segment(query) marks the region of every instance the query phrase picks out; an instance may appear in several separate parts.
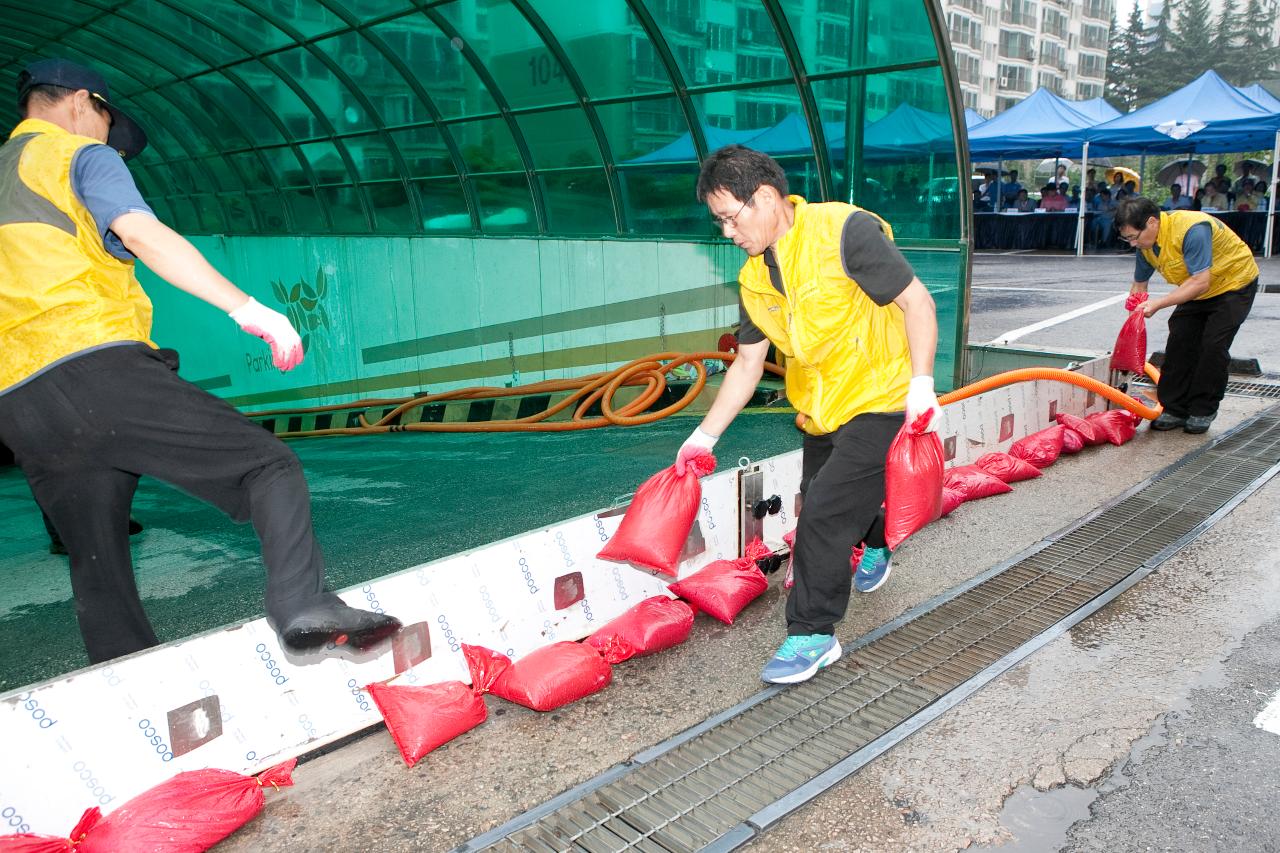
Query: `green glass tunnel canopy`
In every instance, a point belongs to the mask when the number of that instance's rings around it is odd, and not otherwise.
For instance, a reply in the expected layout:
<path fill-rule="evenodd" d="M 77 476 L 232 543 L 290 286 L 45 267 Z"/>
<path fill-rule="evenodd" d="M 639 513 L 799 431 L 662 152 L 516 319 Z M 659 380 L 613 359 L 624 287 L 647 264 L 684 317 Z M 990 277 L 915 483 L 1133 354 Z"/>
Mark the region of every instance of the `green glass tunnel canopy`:
<path fill-rule="evenodd" d="M 5 0 L 0 41 L 0 86 L 12 92 L 21 67 L 37 57 L 62 56 L 92 65 L 108 77 L 115 99 L 147 128 L 152 143 L 133 165 L 140 188 L 162 218 L 187 234 L 496 235 L 701 239 L 714 235 L 692 191 L 700 158 L 726 143 L 740 142 L 775 155 L 797 191 L 812 200 L 848 200 L 885 214 L 902 238 L 963 240 L 967 191 L 955 129 L 961 127 L 936 0 L 203 0 L 47 0 L 37 5 Z M 5 100 L 11 126 L 18 119 L 11 101 Z"/>

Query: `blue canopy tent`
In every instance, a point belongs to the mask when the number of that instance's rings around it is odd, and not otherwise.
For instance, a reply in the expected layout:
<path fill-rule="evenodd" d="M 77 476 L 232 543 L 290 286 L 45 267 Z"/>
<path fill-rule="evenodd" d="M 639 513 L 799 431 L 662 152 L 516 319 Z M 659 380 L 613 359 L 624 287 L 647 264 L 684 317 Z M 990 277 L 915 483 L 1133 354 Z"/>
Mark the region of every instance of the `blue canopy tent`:
<path fill-rule="evenodd" d="M 1262 106 L 1209 70 L 1188 85 L 1142 108 L 1091 128 L 1086 135 L 1095 153 L 1107 154 L 1158 153 L 1179 154 L 1189 152 L 1212 153 L 1262 149 L 1271 147 L 1280 128 L 1280 113 Z"/>
<path fill-rule="evenodd" d="M 1273 165 L 1270 194 L 1274 203 L 1277 159 L 1280 155 L 1280 110 L 1268 108 L 1225 81 L 1215 71 L 1209 70 L 1183 88 L 1138 110 L 1092 128 L 1087 137 L 1098 153 L 1166 153 L 1179 154 L 1235 152 L 1273 148 Z M 1269 205 L 1264 255 L 1270 258 L 1272 235 L 1271 219 L 1275 206 Z"/>
<path fill-rule="evenodd" d="M 626 164 L 688 162 L 696 162 L 698 158 L 693 144 L 691 134 L 687 131 L 666 145 L 647 154 L 626 160 Z M 730 144 L 746 144 L 754 137 L 766 131 L 765 128 L 738 130 L 726 129 L 704 125 L 703 130 L 708 150 L 713 151 Z"/>
<path fill-rule="evenodd" d="M 1078 156 L 1085 140 L 1085 130 L 1098 122 L 1093 116 L 1100 113 L 1099 107 L 1091 106 L 1081 111 L 1075 103 L 1064 100 L 1049 90 L 1040 88 L 1020 103 L 969 131 L 969 148 L 972 159 L 1011 159 L 1060 156 Z"/>
<path fill-rule="evenodd" d="M 1276 112 L 1280 112 L 1280 98 L 1278 98 L 1265 88 L 1259 83 L 1255 83 L 1245 87 L 1238 87 L 1241 92 L 1253 101 L 1266 109 Z"/>
<path fill-rule="evenodd" d="M 1120 116 L 1123 114 L 1101 97 L 1083 101 L 1070 101 L 1066 102 L 1075 110 L 1090 118 L 1096 124 L 1108 121 Z"/>
<path fill-rule="evenodd" d="M 1119 112 L 1101 98 L 1080 102 L 1067 101 L 1049 90 L 1040 87 L 1023 101 L 968 132 L 970 154 L 973 159 L 1036 157 L 1080 157 L 1082 174 L 1087 168 L 1088 130 L 1100 122 L 1120 116 Z M 1084 213 L 1082 204 L 1077 213 L 1077 254 L 1083 251 Z"/>
<path fill-rule="evenodd" d="M 971 108 L 966 107 L 964 111 L 964 117 L 967 130 L 971 130 L 978 125 L 984 123 L 987 119 Z"/>
<path fill-rule="evenodd" d="M 896 160 L 908 155 L 926 151 L 932 154 L 953 152 L 955 147 L 949 115 L 919 109 L 903 102 L 884 117 L 866 126 L 864 134 L 864 157 L 869 160 Z"/>

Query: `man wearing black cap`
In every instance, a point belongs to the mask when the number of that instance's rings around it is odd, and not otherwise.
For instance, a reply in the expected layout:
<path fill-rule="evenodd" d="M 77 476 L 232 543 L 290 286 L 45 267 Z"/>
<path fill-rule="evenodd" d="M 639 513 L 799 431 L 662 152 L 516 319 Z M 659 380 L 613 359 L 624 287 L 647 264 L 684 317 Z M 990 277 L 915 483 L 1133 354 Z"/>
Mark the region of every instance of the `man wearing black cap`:
<path fill-rule="evenodd" d="M 68 547 L 78 620 L 91 663 L 105 661 L 158 643 L 138 596 L 128 545 L 128 513 L 139 475 L 154 476 L 214 505 L 238 522 L 253 521 L 267 571 L 266 612 L 284 647 L 303 652 L 333 643 L 368 648 L 400 629 L 397 619 L 349 607 L 324 587 L 323 559 L 312 529 L 307 485 L 296 457 L 281 442 L 222 401 L 184 381 L 150 340 L 151 304 L 134 275 L 135 257 L 169 283 L 227 312 L 243 330 L 267 341 L 277 368 L 288 371 L 303 359 L 300 337 L 283 315 L 258 303 L 217 272 L 193 245 L 159 221 L 140 195 L 123 160 L 141 153 L 147 142 L 143 129 L 111 102 L 106 81 L 94 71 L 65 60 L 51 59 L 32 63 L 18 77 L 18 106 L 23 119 L 0 150 L 0 371 L 0 442 L 11 448 L 35 495 Z"/>

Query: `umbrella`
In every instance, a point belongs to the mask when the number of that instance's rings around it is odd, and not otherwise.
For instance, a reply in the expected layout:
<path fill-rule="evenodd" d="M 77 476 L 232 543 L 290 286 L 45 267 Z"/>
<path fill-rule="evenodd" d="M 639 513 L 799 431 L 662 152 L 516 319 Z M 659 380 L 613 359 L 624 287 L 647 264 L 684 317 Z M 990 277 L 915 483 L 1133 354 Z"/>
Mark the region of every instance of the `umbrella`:
<path fill-rule="evenodd" d="M 1243 176 L 1242 165 L 1248 163 L 1251 167 L 1251 176 L 1256 178 L 1264 173 L 1269 173 L 1271 168 L 1270 164 L 1253 158 L 1243 158 L 1236 162 L 1232 170 L 1236 176 Z"/>
<path fill-rule="evenodd" d="M 1055 174 L 1056 166 L 1063 166 L 1069 169 L 1074 168 L 1074 164 L 1071 160 L 1064 158 L 1046 158 L 1037 165 L 1034 170 L 1034 174 L 1046 174 L 1051 175 Z"/>
<path fill-rule="evenodd" d="M 1137 189 L 1141 190 L 1142 181 L 1137 172 L 1127 167 L 1111 167 L 1106 170 L 1105 176 L 1109 185 L 1114 184 L 1116 175 L 1122 175 L 1124 181 L 1134 180 Z"/>
<path fill-rule="evenodd" d="M 1184 157 L 1168 163 L 1161 167 L 1155 178 L 1158 184 L 1168 187 L 1179 176 L 1183 167 L 1188 167 L 1188 171 L 1198 179 L 1204 175 L 1206 168 L 1204 162 L 1198 159 L 1189 160 Z"/>

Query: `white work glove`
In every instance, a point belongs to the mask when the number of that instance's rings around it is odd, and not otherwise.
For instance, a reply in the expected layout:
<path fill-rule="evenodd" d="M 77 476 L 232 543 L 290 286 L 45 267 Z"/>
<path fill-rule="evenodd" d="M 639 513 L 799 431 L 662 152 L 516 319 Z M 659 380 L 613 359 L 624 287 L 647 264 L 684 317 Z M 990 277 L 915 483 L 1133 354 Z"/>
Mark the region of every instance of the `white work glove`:
<path fill-rule="evenodd" d="M 906 423 L 909 427 L 914 424 L 917 418 L 926 412 L 932 410 L 933 414 L 924 432 L 934 432 L 938 430 L 942 413 L 934 389 L 934 381 L 932 376 L 926 375 L 912 377 L 910 382 L 906 400 Z"/>
<path fill-rule="evenodd" d="M 228 314 L 242 330 L 267 342 L 271 349 L 274 366 L 284 373 L 303 362 L 303 350 L 300 337 L 289 321 L 284 315 L 261 304 L 251 297 L 248 302 Z"/>
<path fill-rule="evenodd" d="M 718 437 L 706 432 L 699 425 L 686 440 L 679 449 L 674 466 L 676 475 L 682 477 L 685 473 L 687 464 L 689 460 L 699 455 L 704 451 L 710 451 L 718 441 Z"/>

